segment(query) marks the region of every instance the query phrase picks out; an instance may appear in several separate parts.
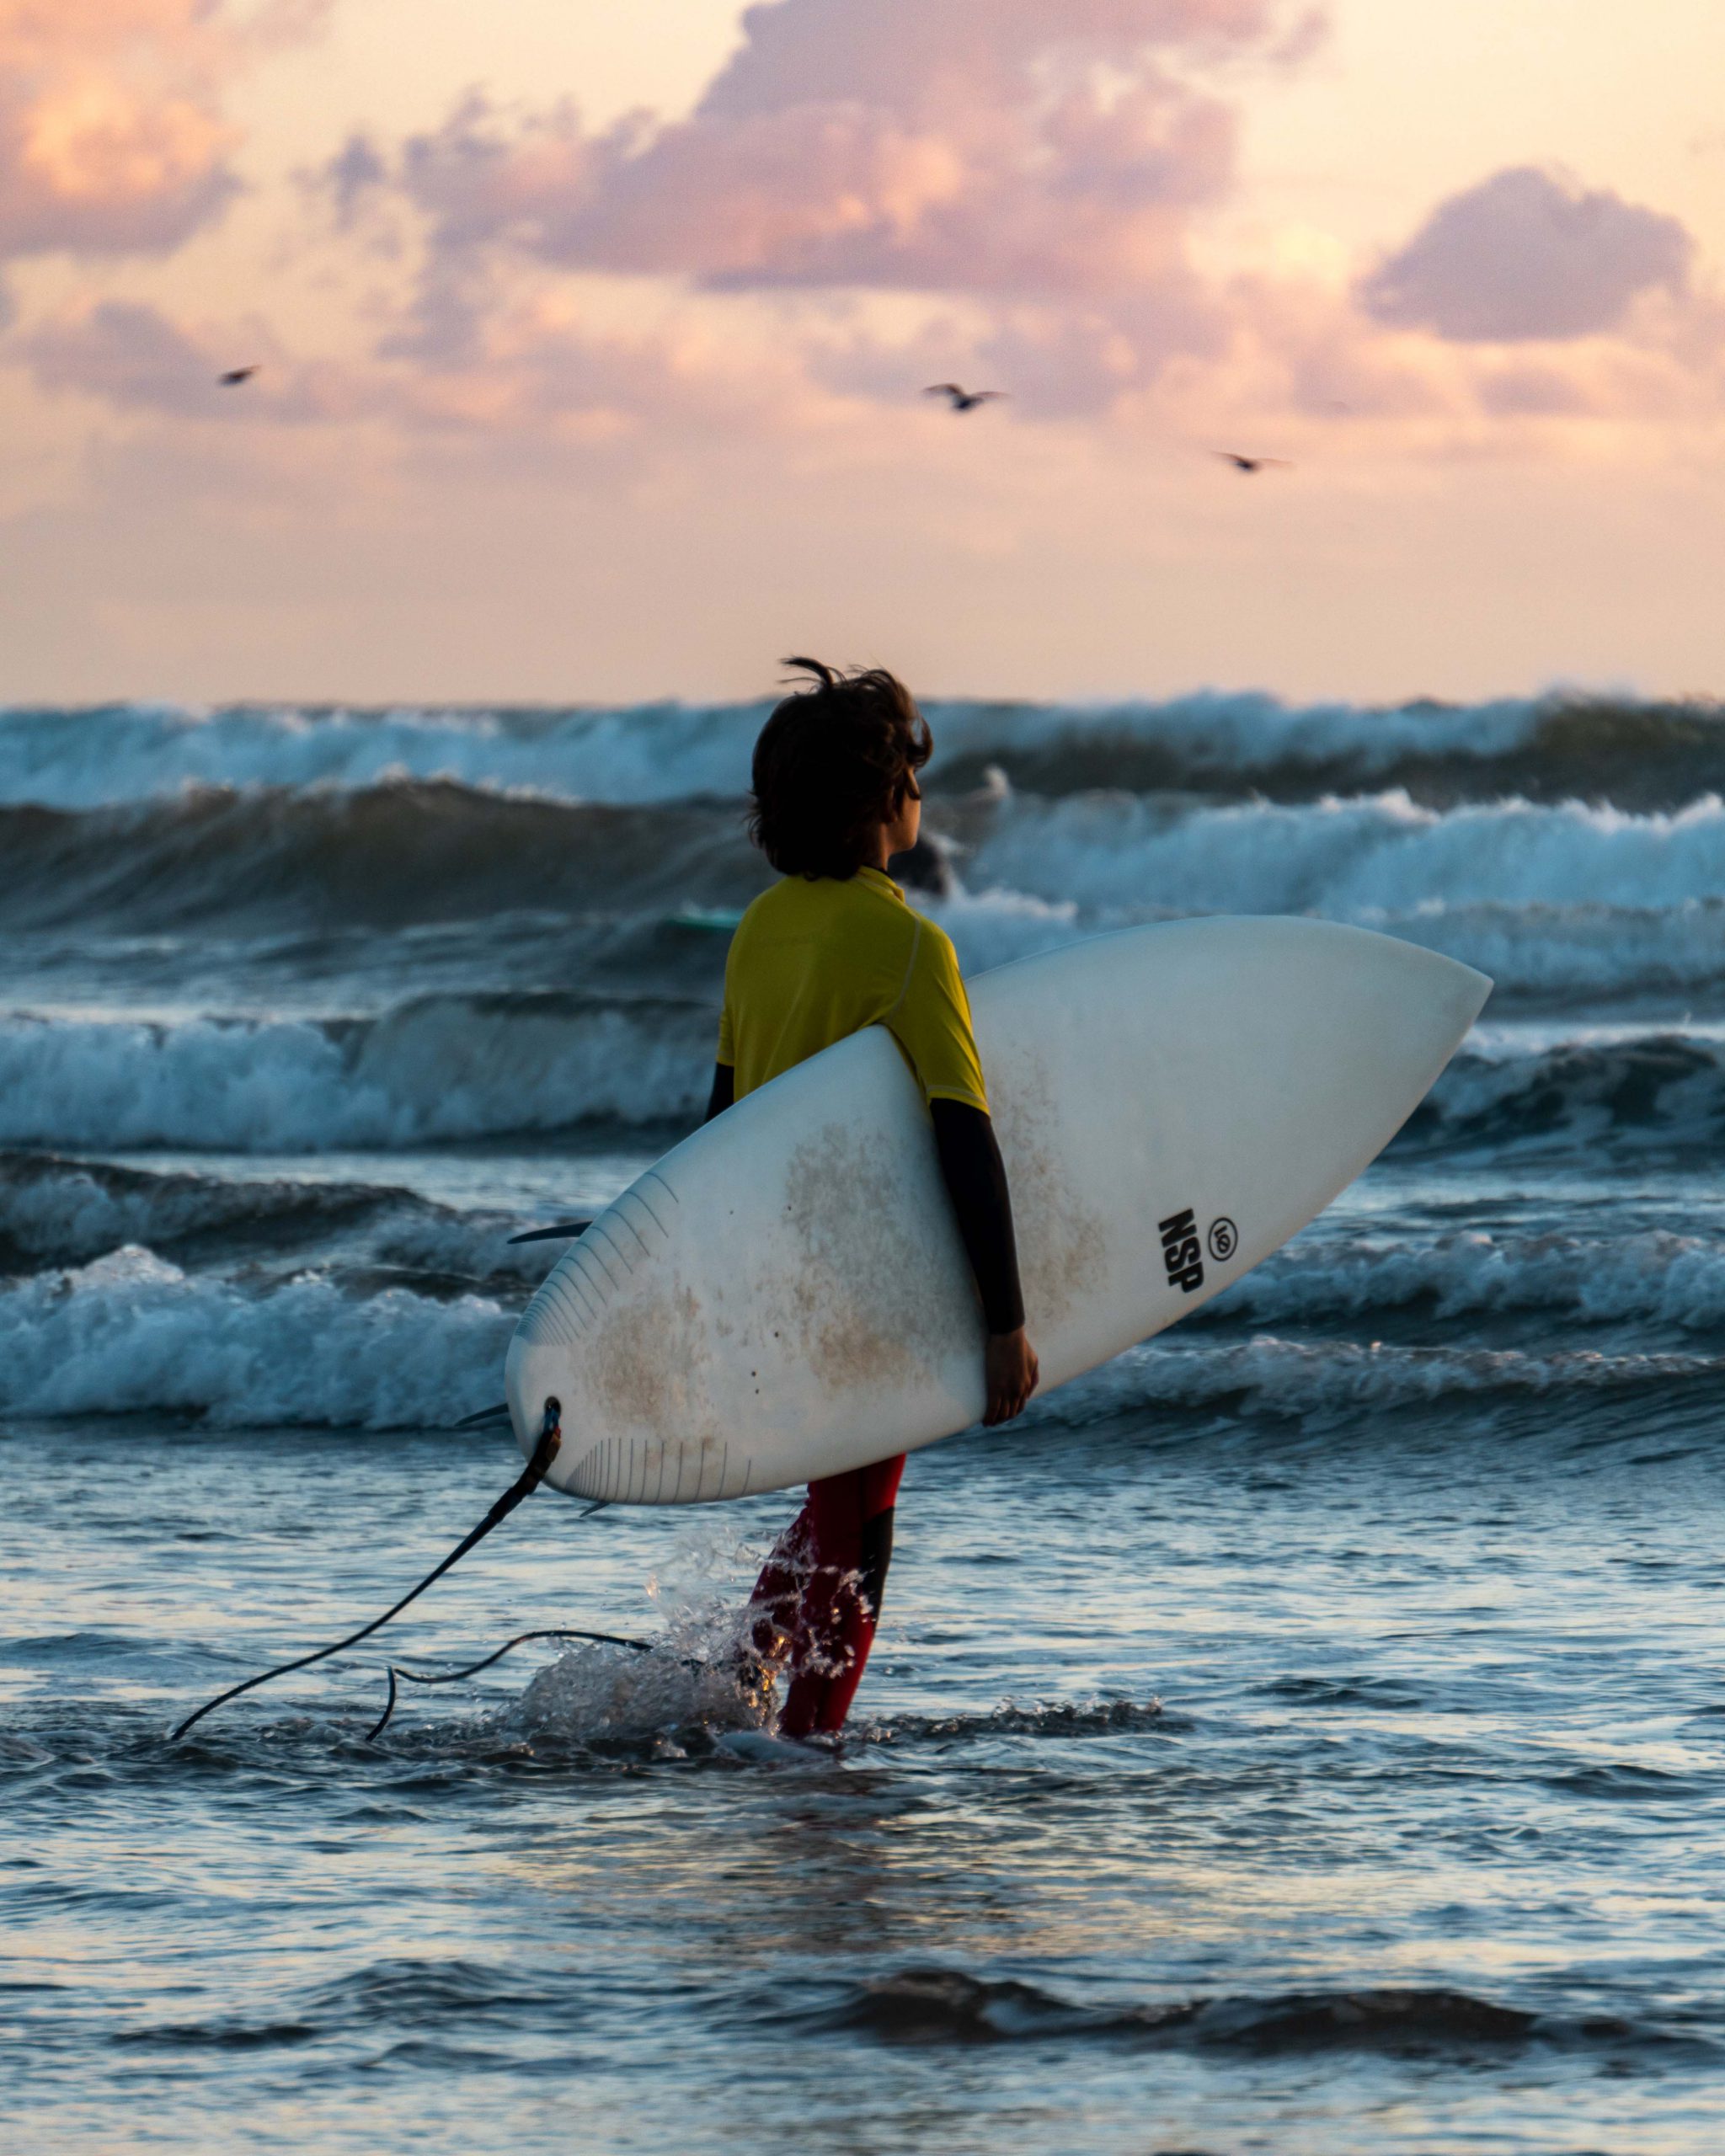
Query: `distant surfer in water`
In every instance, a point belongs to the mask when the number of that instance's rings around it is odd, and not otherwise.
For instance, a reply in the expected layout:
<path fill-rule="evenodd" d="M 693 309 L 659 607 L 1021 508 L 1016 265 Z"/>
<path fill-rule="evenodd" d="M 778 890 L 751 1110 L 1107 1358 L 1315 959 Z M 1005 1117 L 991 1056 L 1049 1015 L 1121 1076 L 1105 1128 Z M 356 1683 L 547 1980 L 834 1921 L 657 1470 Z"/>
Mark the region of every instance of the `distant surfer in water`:
<path fill-rule="evenodd" d="M 708 1120 L 760 1086 L 848 1035 L 876 1023 L 889 1029 L 919 1081 L 930 1113 L 941 1167 L 975 1279 L 985 1325 L 985 1423 L 998 1425 L 1020 1414 L 1039 1380 L 1038 1360 L 1026 1333 L 1010 1201 L 956 955 L 946 934 L 909 907 L 887 864 L 917 844 L 921 812 L 917 774 L 932 750 L 929 728 L 905 686 L 884 669 L 841 674 L 811 659 L 786 661 L 811 680 L 776 707 L 756 744 L 750 834 L 782 878 L 745 911 L 731 945 Z M 905 1461 L 904 1455 L 810 1483 L 804 1507 L 776 1545 L 751 1597 L 753 1649 L 766 1664 L 790 1659 L 781 1732 L 793 1738 L 841 1729 L 870 1652 L 892 1548 L 895 1501 Z"/>

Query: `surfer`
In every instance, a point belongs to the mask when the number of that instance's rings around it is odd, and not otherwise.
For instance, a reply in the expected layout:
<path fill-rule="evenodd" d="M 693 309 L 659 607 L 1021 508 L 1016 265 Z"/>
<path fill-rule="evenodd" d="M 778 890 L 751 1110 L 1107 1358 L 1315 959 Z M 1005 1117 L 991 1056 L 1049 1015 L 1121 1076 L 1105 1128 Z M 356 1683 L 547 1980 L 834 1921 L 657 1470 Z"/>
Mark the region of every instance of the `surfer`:
<path fill-rule="evenodd" d="M 932 750 L 929 728 L 905 686 L 882 668 L 841 674 L 812 659 L 786 661 L 811 680 L 775 708 L 755 746 L 750 835 L 782 878 L 744 913 L 730 948 L 708 1120 L 753 1090 L 851 1033 L 879 1023 L 889 1030 L 921 1086 L 932 1119 L 939 1161 L 976 1283 L 985 1326 L 985 1423 L 1002 1424 L 1022 1412 L 1039 1380 L 1038 1361 L 1025 1330 L 1010 1199 L 956 955 L 947 935 L 908 906 L 887 865 L 917 845 L 921 813 L 917 774 Z M 779 1727 L 793 1738 L 841 1729 L 873 1645 L 891 1550 L 902 1455 L 810 1483 L 804 1508 L 779 1540 L 751 1596 L 753 1652 L 766 1664 L 789 1657 L 789 1684 Z"/>

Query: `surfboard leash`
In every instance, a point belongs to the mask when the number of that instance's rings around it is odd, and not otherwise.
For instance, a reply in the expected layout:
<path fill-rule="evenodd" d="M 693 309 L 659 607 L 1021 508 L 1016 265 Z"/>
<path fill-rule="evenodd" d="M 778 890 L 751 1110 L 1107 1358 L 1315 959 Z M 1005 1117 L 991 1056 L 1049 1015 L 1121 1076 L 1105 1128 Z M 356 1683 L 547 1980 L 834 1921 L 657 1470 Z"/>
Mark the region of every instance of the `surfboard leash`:
<path fill-rule="evenodd" d="M 218 1694 L 177 1725 L 169 1740 L 177 1742 L 195 1725 L 217 1707 L 275 1678 L 308 1667 L 344 1652 L 378 1631 L 431 1586 L 508 1517 L 541 1483 L 561 1444 L 561 1403 L 553 1397 L 546 1400 L 542 1432 L 526 1467 L 515 1482 L 494 1502 L 479 1524 L 431 1571 L 386 1612 L 339 1641 L 252 1676 Z M 395 1698 L 395 1670 L 391 1669 L 390 1706 L 382 1720 L 387 1721 Z M 413 1681 L 443 1681 L 416 1678 Z"/>
<path fill-rule="evenodd" d="M 451 1671 L 436 1673 L 414 1671 L 403 1666 L 387 1665 L 388 1689 L 386 1705 L 378 1720 L 366 1733 L 366 1742 L 375 1741 L 387 1726 L 398 1705 L 398 1679 L 422 1685 L 446 1684 L 475 1675 L 493 1665 L 520 1645 L 540 1640 L 569 1640 L 610 1645 L 648 1654 L 655 1651 L 651 1641 L 602 1632 L 569 1628 L 555 1628 L 528 1631 L 515 1636 L 481 1659 Z"/>

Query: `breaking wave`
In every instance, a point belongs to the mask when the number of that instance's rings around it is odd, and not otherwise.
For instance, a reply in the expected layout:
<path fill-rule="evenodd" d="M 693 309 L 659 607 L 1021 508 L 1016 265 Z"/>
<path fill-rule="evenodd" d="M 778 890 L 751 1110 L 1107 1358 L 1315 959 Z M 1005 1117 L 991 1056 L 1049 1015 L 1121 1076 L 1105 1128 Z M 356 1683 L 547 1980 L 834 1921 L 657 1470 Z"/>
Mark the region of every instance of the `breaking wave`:
<path fill-rule="evenodd" d="M 709 1079 L 717 1016 L 706 1006 L 659 1001 L 616 1001 L 550 993 L 418 998 L 373 1019 L 190 1018 L 172 1021 L 13 1014 L 0 1017 L 0 1145 L 67 1147 L 173 1146 L 267 1152 L 392 1147 L 565 1128 L 594 1118 L 633 1123 L 696 1118 Z"/>
<path fill-rule="evenodd" d="M 482 1296 L 436 1301 L 400 1289 L 355 1299 L 318 1275 L 304 1275 L 259 1297 L 222 1279 L 193 1276 L 147 1251 L 127 1246 L 83 1268 L 48 1273 L 0 1289 L 0 1412 L 42 1417 L 154 1412 L 195 1414 L 219 1427 L 305 1426 L 387 1429 L 446 1427 L 496 1398 L 499 1374 L 518 1312 Z"/>
<path fill-rule="evenodd" d="M 560 1245 L 544 1243 L 510 1247 L 510 1236 L 541 1220 L 492 1210 L 457 1211 L 401 1187 L 360 1182 L 221 1176 L 185 1171 L 153 1171 L 102 1161 L 16 1151 L 0 1154 L 0 1270 L 83 1265 L 128 1243 L 142 1245 L 191 1268 L 245 1260 L 292 1263 L 308 1244 L 336 1248 L 373 1264 L 444 1280 L 537 1284 L 560 1254 Z"/>
<path fill-rule="evenodd" d="M 539 1219 L 494 1210 L 459 1211 L 388 1185 L 151 1171 L 19 1152 L 0 1155 L 0 1257 L 20 1272 L 83 1267 L 131 1243 L 192 1271 L 264 1257 L 292 1266 L 308 1241 L 336 1250 L 361 1278 L 384 1267 L 431 1293 L 460 1283 L 486 1287 L 513 1300 L 541 1281 L 565 1246 L 557 1242 L 510 1246 L 509 1237 Z M 1318 1323 L 1422 1310 L 1439 1322 L 1492 1314 L 1548 1312 L 1590 1322 L 1631 1322 L 1701 1333 L 1725 1328 L 1725 1252 L 1713 1236 L 1653 1229 L 1607 1236 L 1470 1228 L 1423 1236 L 1361 1233 L 1307 1237 L 1270 1257 L 1196 1314 L 1194 1323 Z"/>
<path fill-rule="evenodd" d="M 195 787 L 161 798 L 83 811 L 35 806 L 0 808 L 0 914 L 16 929 L 113 921 L 131 931 L 173 929 L 211 918 L 245 928 L 360 924 L 384 927 L 506 914 L 674 908 L 694 899 L 711 906 L 745 905 L 769 878 L 744 841 L 736 807 L 599 806 L 499 794 L 446 781 L 398 778 L 353 789 L 265 790 Z"/>
<path fill-rule="evenodd" d="M 710 707 L 659 704 L 604 711 L 412 709 L 378 712 L 311 707 L 236 707 L 205 711 L 161 705 L 125 704 L 90 710 L 14 709 L 0 714 L 0 801 L 76 809 L 109 806 L 175 792 L 186 787 L 355 789 L 402 777 L 602 803 L 656 802 L 711 792 L 734 798 L 746 790 L 749 751 L 765 712 L 764 705 Z"/>
<path fill-rule="evenodd" d="M 1725 1251 L 1716 1238 L 1657 1230 L 1599 1238 L 1557 1231 L 1523 1236 L 1465 1230 L 1423 1241 L 1389 1242 L 1373 1237 L 1294 1246 L 1247 1274 L 1198 1315 L 1201 1322 L 1246 1319 L 1262 1323 L 1372 1317 L 1423 1305 L 1440 1321 L 1483 1313 L 1550 1312 L 1587 1322 L 1636 1321 L 1701 1332 L 1725 1327 Z"/>
<path fill-rule="evenodd" d="M 191 793 L 88 814 L 0 808 L 0 921 L 40 938 L 101 929 L 131 939 L 215 929 L 231 962 L 285 963 L 309 977 L 359 963 L 386 974 L 472 979 L 651 980 L 680 990 L 716 984 L 729 923 L 762 885 L 766 872 L 745 842 L 735 803 L 614 808 L 501 797 L 449 782 L 399 781 L 355 791 Z M 952 934 L 972 972 L 1110 927 L 1201 912 L 1315 913 L 1397 933 L 1481 968 L 1508 993 L 1541 998 L 1702 990 L 1725 979 L 1725 804 L 1709 794 L 1669 813 L 1511 798 L 1433 809 L 1402 790 L 1304 801 L 1220 803 L 1119 792 L 1033 798 L 1004 791 L 932 809 L 943 892 L 916 894 Z"/>
<path fill-rule="evenodd" d="M 966 881 L 1103 909 L 1159 905 L 1191 911 L 1284 914 L 1314 911 L 1352 921 L 1484 905 L 1669 909 L 1725 897 L 1725 801 L 1709 794 L 1671 814 L 1639 814 L 1570 801 L 1554 807 L 1514 799 L 1433 810 L 1399 791 L 1293 805 L 1261 802 L 1194 810 L 1127 794 L 1083 795 L 1055 803 L 1016 803 L 966 866 Z"/>
<path fill-rule="evenodd" d="M 1725 1041 L 1697 1034 L 1653 1030 L 1594 1038 L 1583 1027 L 1578 1037 L 1530 1044 L 1511 1037 L 1487 1041 L 1457 1055 L 1407 1124 L 1400 1145 L 1557 1151 L 1609 1141 L 1613 1146 L 1662 1150 L 1713 1147 L 1725 1131 Z"/>
<path fill-rule="evenodd" d="M 1020 1979 L 984 1979 L 955 1967 L 911 1967 L 844 1987 L 838 1995 L 773 2015 L 822 2032 L 860 2032 L 887 2043 L 969 2046 L 1038 2043 L 1085 2038 L 1144 2045 L 1213 2047 L 1263 2053 L 1358 2051 L 1410 2054 L 1493 2055 L 1543 2044 L 1632 2052 L 1649 2046 L 1712 2048 L 1655 2029 L 1640 2030 L 1610 2015 L 1534 2013 L 1455 1990 L 1414 1987 L 1189 1997 L 1140 2003 L 1082 2004 Z"/>
<path fill-rule="evenodd" d="M 1573 692 L 1450 706 L 1423 699 L 1384 707 L 1334 702 L 1293 707 L 1264 693 L 1208 691 L 1161 701 L 1086 705 L 948 701 L 928 703 L 938 747 L 933 772 L 960 783 L 994 765 L 1039 792 L 1101 787 L 1252 790 L 1295 798 L 1360 785 L 1404 785 L 1429 800 L 1500 791 L 1669 807 L 1706 787 L 1725 790 L 1725 719 L 1710 702 L 1646 702 L 1630 696 Z M 127 703 L 85 710 L 14 708 L 0 712 L 0 802 L 87 809 L 174 792 L 186 786 L 355 789 L 394 776 L 604 803 L 660 802 L 705 794 L 734 798 L 746 791 L 750 748 L 768 706 L 761 701 L 712 707 L 664 702 L 614 708 L 356 710 L 257 707 L 200 710 Z"/>
<path fill-rule="evenodd" d="M 238 1182 L 190 1173 L 153 1173 L 104 1162 L 84 1163 L 39 1154 L 0 1154 L 0 1255 L 13 1262 L 81 1263 L 130 1241 L 170 1251 L 211 1244 L 229 1251 L 237 1245 L 287 1243 L 342 1230 L 371 1217 L 381 1207 L 408 1199 L 408 1194 L 355 1183 L 331 1184 L 296 1181 Z"/>
<path fill-rule="evenodd" d="M 1618 1391 L 1718 1384 L 1725 1373 L 1725 1357 L 1696 1353 L 1563 1351 L 1549 1353 L 1331 1340 L 1311 1342 L 1265 1335 L 1236 1345 L 1151 1344 L 1133 1349 L 1031 1406 L 1028 1416 L 1079 1428 L 1146 1408 L 1204 1409 L 1229 1406 L 1249 1412 L 1322 1421 L 1468 1395 L 1490 1401 L 1553 1396 L 1568 1398 Z"/>
<path fill-rule="evenodd" d="M 597 1121 L 665 1132 L 693 1127 L 704 1101 L 714 1043 L 715 1011 L 702 1001 L 523 994 L 425 996 L 372 1018 L 190 1017 L 172 1021 L 23 1014 L 0 1016 L 0 1145 L 56 1149 L 163 1147 L 268 1154 L 397 1148 L 561 1130 Z M 1714 1145 L 1725 1133 L 1725 1041 L 1694 1032 L 1583 1029 L 1555 1041 L 1495 1033 L 1457 1056 L 1397 1142 L 1400 1147 L 1560 1150 L 1598 1142 L 1658 1150 Z M 198 1233 L 200 1198 L 143 1198 L 109 1182 L 103 1217 L 155 1234 L 153 1207 L 166 1207 L 169 1240 Z M 1062 918 L 981 909 L 973 916 L 1012 937 L 1059 942 L 1071 933 Z M 303 1212 L 371 1202 L 298 1193 L 291 1203 Z M 211 1201 L 243 1209 L 252 1198 Z"/>
<path fill-rule="evenodd" d="M 0 1286 L 0 1412 L 40 1417 L 152 1412 L 193 1415 L 224 1428 L 307 1426 L 375 1429 L 446 1428 L 494 1399 L 504 1356 L 526 1293 L 434 1296 L 402 1286 L 355 1294 L 323 1273 L 303 1273 L 258 1293 L 219 1276 L 191 1273 L 142 1247 L 126 1245 L 87 1266 L 47 1271 Z M 1257 1337 L 1241 1343 L 1211 1342 L 1201 1335 L 1137 1348 L 1032 1404 L 1032 1420 L 1081 1428 L 1139 1409 L 1212 1410 L 1223 1405 L 1273 1416 L 1335 1417 L 1462 1394 L 1499 1400 L 1720 1384 L 1725 1356 L 1677 1353 L 1527 1352 Z M 1722 1289 L 1714 1267 L 1673 1285 L 1678 1322 L 1709 1323 Z"/>

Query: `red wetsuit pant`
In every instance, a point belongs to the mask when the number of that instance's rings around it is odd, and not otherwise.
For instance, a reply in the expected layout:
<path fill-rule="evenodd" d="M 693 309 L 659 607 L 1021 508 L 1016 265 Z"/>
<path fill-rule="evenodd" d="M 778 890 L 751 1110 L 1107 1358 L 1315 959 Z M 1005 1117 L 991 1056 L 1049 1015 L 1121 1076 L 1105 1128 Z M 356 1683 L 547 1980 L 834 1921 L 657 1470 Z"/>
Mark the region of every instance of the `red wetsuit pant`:
<path fill-rule="evenodd" d="M 874 1636 L 891 1547 L 894 1508 L 905 1458 L 902 1456 L 811 1482 L 801 1512 L 777 1540 L 751 1597 L 754 1646 L 765 1657 L 773 1656 L 787 1636 L 790 1642 L 790 1683 L 779 1726 L 783 1735 L 796 1737 L 841 1730 L 862 1678 Z"/>

